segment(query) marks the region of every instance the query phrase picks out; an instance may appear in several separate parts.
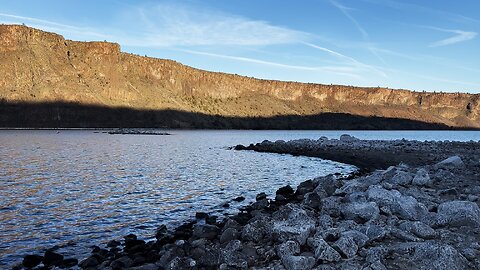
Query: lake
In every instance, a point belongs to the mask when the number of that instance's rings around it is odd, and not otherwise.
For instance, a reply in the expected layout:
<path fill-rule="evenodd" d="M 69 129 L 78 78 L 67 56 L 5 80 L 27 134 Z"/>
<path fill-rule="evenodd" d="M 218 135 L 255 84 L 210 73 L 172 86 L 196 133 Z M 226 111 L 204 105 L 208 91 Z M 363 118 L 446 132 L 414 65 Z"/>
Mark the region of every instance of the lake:
<path fill-rule="evenodd" d="M 59 246 L 61 253 L 81 257 L 89 252 L 89 246 L 120 238 L 131 232 L 148 239 L 161 223 L 173 227 L 191 218 L 199 211 L 216 212 L 218 216 L 233 212 L 240 206 L 254 200 L 256 193 L 265 192 L 273 197 L 276 189 L 287 184 L 294 186 L 305 180 L 333 173 L 347 174 L 355 170 L 353 166 L 315 158 L 229 150 L 234 145 L 260 142 L 264 140 L 285 140 L 307 138 L 317 139 L 322 136 L 336 138 L 345 133 L 364 139 L 398 139 L 479 141 L 480 132 L 474 131 L 244 131 L 166 130 L 171 136 L 129 135 L 109 135 L 102 131 L 84 130 L 0 130 L 0 269 L 21 260 L 22 255 L 41 252 L 55 245 Z M 247 199 L 240 204 L 230 201 L 240 195 Z M 226 202 L 230 202 L 230 208 L 225 210 L 222 206 Z"/>

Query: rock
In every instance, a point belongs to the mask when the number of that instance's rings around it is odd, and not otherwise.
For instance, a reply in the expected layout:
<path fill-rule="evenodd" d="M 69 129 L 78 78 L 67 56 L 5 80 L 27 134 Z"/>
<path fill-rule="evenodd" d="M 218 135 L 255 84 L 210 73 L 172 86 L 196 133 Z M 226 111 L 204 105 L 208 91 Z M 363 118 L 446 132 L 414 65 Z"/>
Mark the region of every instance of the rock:
<path fill-rule="evenodd" d="M 422 168 L 420 168 L 416 173 L 412 181 L 412 184 L 419 186 L 430 186 L 434 183 L 433 182 L 428 173 L 428 171 Z"/>
<path fill-rule="evenodd" d="M 382 265 L 382 262 L 378 260 L 374 262 L 369 264 L 369 265 L 363 268 L 362 270 L 387 270 L 387 269 L 383 263 Z"/>
<path fill-rule="evenodd" d="M 300 246 L 297 242 L 292 240 L 289 240 L 276 246 L 276 253 L 279 258 L 282 259 L 287 256 L 296 255 L 298 255 L 300 252 Z"/>
<path fill-rule="evenodd" d="M 333 246 L 344 256 L 349 259 L 354 257 L 358 251 L 358 247 L 354 240 L 351 236 L 346 236 L 342 235 L 339 240 L 336 241 Z"/>
<path fill-rule="evenodd" d="M 437 223 L 438 225 L 461 226 L 469 226 L 476 227 L 480 226 L 480 210 L 477 204 L 473 202 L 467 201 L 452 201 L 443 203 L 438 206 Z"/>
<path fill-rule="evenodd" d="M 182 257 L 176 257 L 170 261 L 166 266 L 165 269 L 168 270 L 186 269 L 190 269 L 196 266 L 196 262 L 190 258 Z"/>
<path fill-rule="evenodd" d="M 339 141 L 346 142 L 354 142 L 359 140 L 359 139 L 353 136 L 346 134 L 342 134 L 339 139 L 341 140 Z"/>
<path fill-rule="evenodd" d="M 452 156 L 434 165 L 434 169 L 438 169 L 442 168 L 447 169 L 461 168 L 465 167 L 465 165 L 461 158 L 458 156 Z"/>
<path fill-rule="evenodd" d="M 396 198 L 394 202 L 390 207 L 392 213 L 398 216 L 399 218 L 409 220 L 417 221 L 427 216 L 428 211 L 426 207 L 422 204 L 417 201 L 414 197 L 410 196 L 401 196 Z"/>
<path fill-rule="evenodd" d="M 405 171 L 397 170 L 395 174 L 392 178 L 385 180 L 389 183 L 396 185 L 408 185 L 412 183 L 413 177 L 410 173 Z"/>
<path fill-rule="evenodd" d="M 399 191 L 395 190 L 388 190 L 378 185 L 375 185 L 368 188 L 367 193 L 367 199 L 370 201 L 376 202 L 381 207 L 392 204 L 396 199 L 402 196 L 402 195 Z"/>
<path fill-rule="evenodd" d="M 233 240 L 238 239 L 239 235 L 237 230 L 233 228 L 226 228 L 228 229 L 224 230 L 220 237 L 220 243 L 227 243 Z"/>
<path fill-rule="evenodd" d="M 397 228 L 391 228 L 390 231 L 390 235 L 395 237 L 400 240 L 407 242 L 418 242 L 422 241 L 422 240 L 411 233 Z"/>
<path fill-rule="evenodd" d="M 26 268 L 32 268 L 40 264 L 43 260 L 43 256 L 37 255 L 27 255 L 23 258 L 22 265 Z"/>
<path fill-rule="evenodd" d="M 211 240 L 216 238 L 217 237 L 219 233 L 219 229 L 218 227 L 214 225 L 202 224 L 198 224 L 194 226 L 193 235 L 194 238 L 203 238 Z"/>
<path fill-rule="evenodd" d="M 271 238 L 271 229 L 272 223 L 270 219 L 266 218 L 261 218 L 256 220 L 252 221 L 243 227 L 241 235 L 242 239 L 245 240 L 254 242 L 258 243 Z"/>
<path fill-rule="evenodd" d="M 461 255 L 456 249 L 449 245 L 435 243 L 433 242 L 423 242 L 421 243 L 406 243 L 398 245 L 392 250 L 394 252 L 390 255 L 394 258 L 397 265 L 401 265 L 405 269 L 439 269 L 452 270 L 471 269 L 466 258 Z"/>
<path fill-rule="evenodd" d="M 121 244 L 120 242 L 115 240 L 112 240 L 107 243 L 107 247 L 116 247 L 121 245 Z"/>
<path fill-rule="evenodd" d="M 61 268 L 70 268 L 76 266 L 78 263 L 78 259 L 74 258 L 67 258 L 69 259 L 64 259 L 61 264 L 60 267 Z"/>
<path fill-rule="evenodd" d="M 266 199 L 267 199 L 267 194 L 263 192 L 256 195 L 256 201 L 260 201 Z"/>
<path fill-rule="evenodd" d="M 64 256 L 60 254 L 54 252 L 50 250 L 47 250 L 44 255 L 43 259 L 43 263 L 48 266 L 51 265 L 60 265 L 64 258 Z"/>
<path fill-rule="evenodd" d="M 310 234 L 314 231 L 315 227 L 315 221 L 310 217 L 308 215 L 305 210 L 301 208 L 297 205 L 289 204 L 284 206 L 277 211 L 273 215 L 273 226 L 272 231 L 274 239 L 279 242 L 284 242 L 288 240 L 295 240 L 301 245 L 305 244 L 306 241 Z"/>
<path fill-rule="evenodd" d="M 383 239 L 386 235 L 387 233 L 383 226 L 382 226 L 370 224 L 366 226 L 363 226 L 365 227 L 359 229 L 359 231 L 366 235 L 369 239 L 368 242 L 370 243 L 375 241 L 379 241 Z"/>
<path fill-rule="evenodd" d="M 412 222 L 410 221 L 405 221 L 400 224 L 399 228 L 402 230 L 412 233 L 417 236 L 424 239 L 432 239 L 436 237 L 436 233 L 434 229 L 433 229 L 429 226 L 419 221 Z"/>
<path fill-rule="evenodd" d="M 376 203 L 374 202 L 365 202 L 363 203 L 350 203 L 345 206 L 342 210 L 342 214 L 346 219 L 350 219 L 355 221 L 358 223 L 365 223 L 365 222 L 370 220 L 375 219 L 378 217 L 380 211 Z"/>
<path fill-rule="evenodd" d="M 236 202 L 241 202 L 245 200 L 245 197 L 241 196 L 237 197 L 232 200 Z"/>
<path fill-rule="evenodd" d="M 327 196 L 323 195 L 324 193 L 328 196 L 329 196 L 333 195 L 337 187 L 336 186 L 337 180 L 334 175 L 327 175 L 327 176 L 316 178 L 313 181 L 317 186 L 314 191 L 315 192 L 322 198 L 324 198 Z"/>
<path fill-rule="evenodd" d="M 323 212 L 335 218 L 336 217 L 340 217 L 341 213 L 341 206 L 339 202 L 339 198 L 335 196 L 331 196 L 324 199 L 322 199 L 322 212 Z"/>
<path fill-rule="evenodd" d="M 320 229 L 324 229 L 331 228 L 333 225 L 333 219 L 327 214 L 323 214 L 319 216 L 318 224 Z"/>
<path fill-rule="evenodd" d="M 313 257 L 303 256 L 297 256 L 292 255 L 284 257 L 282 260 L 283 264 L 287 270 L 308 270 L 312 269 L 315 264 L 315 260 Z"/>
<path fill-rule="evenodd" d="M 100 264 L 100 263 L 96 257 L 95 256 L 91 256 L 85 259 L 81 262 L 80 262 L 79 266 L 84 269 L 94 267 Z"/>
<path fill-rule="evenodd" d="M 312 180 L 308 180 L 299 184 L 295 193 L 295 195 L 304 195 L 310 192 L 313 192 L 316 186 L 314 184 Z"/>
<path fill-rule="evenodd" d="M 359 249 L 365 246 L 369 240 L 369 237 L 366 235 L 356 230 L 350 230 L 342 233 L 340 234 L 343 236 L 352 238 L 355 242 Z"/>
<path fill-rule="evenodd" d="M 157 270 L 159 269 L 158 266 L 152 263 L 148 263 L 150 264 L 145 264 L 140 266 L 134 267 L 129 268 L 129 270 Z"/>
<path fill-rule="evenodd" d="M 279 188 L 276 192 L 276 195 L 281 195 L 285 197 L 288 197 L 294 194 L 294 192 L 293 188 L 289 185 Z"/>
<path fill-rule="evenodd" d="M 225 269 L 247 269 L 248 265 L 245 254 L 241 253 L 240 250 L 241 250 L 243 245 L 242 244 L 239 240 L 232 240 L 234 241 L 229 242 L 227 246 L 222 250 L 221 251 L 221 261 L 227 268 Z"/>
<path fill-rule="evenodd" d="M 304 195 L 304 199 L 302 203 L 304 205 L 314 209 L 317 209 L 321 208 L 321 197 L 315 192 L 309 192 Z"/>
<path fill-rule="evenodd" d="M 327 262 L 337 262 L 341 260 L 341 255 L 324 240 L 320 238 L 315 241 L 316 245 L 314 248 L 315 252 L 315 258 L 322 261 Z"/>
<path fill-rule="evenodd" d="M 208 216 L 208 214 L 204 212 L 196 212 L 195 217 L 198 219 L 206 219 Z"/>
<path fill-rule="evenodd" d="M 133 260 L 131 259 L 127 256 L 123 256 L 111 262 L 110 267 L 114 270 L 119 270 L 130 267 L 133 263 Z"/>

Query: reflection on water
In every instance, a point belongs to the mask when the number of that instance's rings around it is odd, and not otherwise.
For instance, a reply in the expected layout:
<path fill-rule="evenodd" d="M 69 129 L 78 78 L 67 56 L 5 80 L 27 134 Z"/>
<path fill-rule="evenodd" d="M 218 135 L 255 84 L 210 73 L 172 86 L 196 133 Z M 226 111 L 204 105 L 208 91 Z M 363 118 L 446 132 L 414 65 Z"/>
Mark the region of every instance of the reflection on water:
<path fill-rule="evenodd" d="M 353 132 L 331 131 L 167 131 L 175 135 L 163 136 L 111 135 L 89 131 L 0 131 L 0 267 L 19 261 L 19 255 L 34 252 L 41 252 L 44 248 L 60 245 L 64 254 L 85 254 L 88 246 L 100 243 L 132 233 L 149 238 L 159 224 L 177 225 L 181 221 L 193 216 L 196 211 L 220 211 L 223 202 L 243 194 L 250 202 L 257 193 L 265 191 L 271 194 L 279 187 L 288 184 L 295 185 L 306 179 L 337 172 L 347 173 L 354 169 L 350 166 L 315 158 L 226 150 L 230 146 L 270 140 L 303 138 L 336 137 L 346 132 L 367 139 L 389 139 L 404 138 L 426 140 L 439 139 L 480 140 L 479 132 Z M 238 207 L 238 203 L 232 203 L 232 208 Z"/>

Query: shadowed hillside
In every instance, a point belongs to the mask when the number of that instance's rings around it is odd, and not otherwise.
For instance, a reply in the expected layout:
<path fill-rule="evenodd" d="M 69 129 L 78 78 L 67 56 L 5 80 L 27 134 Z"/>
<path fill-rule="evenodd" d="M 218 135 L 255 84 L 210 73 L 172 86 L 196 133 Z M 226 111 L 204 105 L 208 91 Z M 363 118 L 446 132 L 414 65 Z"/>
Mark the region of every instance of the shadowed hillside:
<path fill-rule="evenodd" d="M 374 129 L 395 129 L 399 130 L 412 129 L 450 129 L 446 125 L 426 123 L 418 121 L 394 118 L 372 117 L 367 117 L 338 113 L 326 113 L 306 116 L 290 115 L 270 117 L 231 117 L 173 110 L 138 110 L 127 108 L 110 108 L 92 105 L 83 105 L 68 103 L 45 103 L 39 104 L 17 103 L 0 103 L 0 127 L 64 128 L 83 127 L 146 127 L 169 128 L 235 129 Z"/>
<path fill-rule="evenodd" d="M 59 35 L 17 25 L 0 25 L 0 99 L 4 102 L 2 106 L 2 125 L 25 126 L 57 125 L 69 126 L 80 125 L 86 127 L 94 126 L 157 125 L 157 118 L 170 112 L 169 125 L 181 127 L 262 128 L 338 128 L 394 129 L 400 127 L 414 129 L 424 126 L 438 127 L 449 126 L 460 128 L 480 128 L 480 102 L 479 95 L 466 94 L 426 93 L 380 88 L 369 88 L 262 80 L 230 74 L 210 72 L 189 67 L 173 61 L 139 56 L 121 52 L 118 44 L 103 42 L 81 42 L 66 40 Z M 50 111 L 46 106 L 57 105 L 63 108 L 65 104 L 77 104 L 63 113 L 90 115 L 81 121 L 74 119 L 75 115 L 68 117 L 62 115 L 58 122 L 52 122 L 50 115 L 41 115 Z M 147 114 L 155 120 L 136 118 L 133 122 L 122 123 L 119 116 L 109 115 L 114 112 L 120 113 L 125 110 Z M 104 119 L 108 116 L 84 112 L 88 109 L 102 108 L 116 124 L 110 124 Z M 38 110 L 36 114 L 31 111 L 16 111 L 33 118 L 21 120 L 7 110 Z M 304 124 L 290 125 L 281 121 L 300 121 Z M 401 119 L 414 125 L 409 127 L 392 118 Z M 270 119 L 254 125 L 252 119 Z M 24 104 L 15 109 L 7 104 Z M 218 120 L 222 124 L 215 125 L 210 122 Z M 376 124 L 367 122 L 376 118 Z M 330 123 L 320 123 L 323 121 L 334 121 Z M 120 107 L 125 109 L 111 109 Z"/>

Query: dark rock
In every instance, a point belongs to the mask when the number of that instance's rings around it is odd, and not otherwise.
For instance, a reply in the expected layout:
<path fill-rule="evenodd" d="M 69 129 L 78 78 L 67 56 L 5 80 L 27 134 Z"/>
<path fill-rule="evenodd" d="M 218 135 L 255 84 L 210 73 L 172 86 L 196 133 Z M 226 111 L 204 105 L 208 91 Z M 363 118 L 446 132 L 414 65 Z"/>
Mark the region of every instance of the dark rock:
<path fill-rule="evenodd" d="M 300 246 L 297 242 L 292 240 L 289 240 L 276 246 L 276 253 L 279 258 L 282 259 L 287 256 L 296 255 L 298 255 L 300 252 Z"/>
<path fill-rule="evenodd" d="M 423 239 L 432 239 L 436 237 L 436 233 L 434 229 L 433 229 L 429 226 L 419 221 L 412 222 L 410 221 L 405 221 L 399 225 L 399 228 L 404 231 L 412 233 L 418 237 L 422 238 Z"/>
<path fill-rule="evenodd" d="M 277 211 L 273 215 L 273 223 L 272 232 L 274 239 L 279 242 L 284 242 L 288 240 L 295 240 L 301 245 L 305 244 L 306 240 L 315 229 L 315 221 L 308 215 L 306 211 L 299 206 L 294 204 L 289 204 L 284 206 Z"/>
<path fill-rule="evenodd" d="M 110 266 L 112 269 L 113 270 L 119 270 L 130 267 L 133 263 L 133 260 L 127 256 L 123 256 L 111 262 Z"/>
<path fill-rule="evenodd" d="M 96 257 L 95 256 L 91 256 L 87 258 L 80 262 L 79 266 L 84 269 L 94 267 L 100 264 L 100 263 Z"/>
<path fill-rule="evenodd" d="M 112 240 L 107 243 L 107 247 L 116 247 L 121 245 L 121 244 L 120 242 L 115 240 Z"/>
<path fill-rule="evenodd" d="M 276 192 L 276 195 L 280 195 L 286 197 L 292 196 L 294 193 L 294 192 L 293 188 L 289 185 L 279 188 Z"/>
<path fill-rule="evenodd" d="M 349 259 L 354 257 L 358 251 L 358 247 L 354 239 L 350 236 L 344 236 L 342 235 L 339 240 L 338 240 L 334 243 L 333 247 L 337 250 L 344 256 Z"/>
<path fill-rule="evenodd" d="M 239 235 L 237 229 L 232 228 L 228 228 L 224 230 L 220 237 L 220 243 L 227 243 L 233 240 L 238 239 Z"/>
<path fill-rule="evenodd" d="M 194 222 L 190 222 L 181 225 L 175 229 L 174 233 L 174 237 L 177 239 L 187 239 L 191 237 L 193 232 L 193 228 Z"/>
<path fill-rule="evenodd" d="M 44 264 L 48 266 L 51 265 L 60 265 L 64 258 L 64 256 L 55 252 L 51 251 L 52 250 L 47 250 L 44 255 L 43 262 Z"/>
<path fill-rule="evenodd" d="M 208 216 L 208 214 L 204 212 L 196 212 L 195 217 L 198 219 L 206 219 Z"/>
<path fill-rule="evenodd" d="M 304 195 L 303 205 L 307 206 L 314 209 L 320 209 L 322 204 L 321 199 L 321 198 L 317 193 L 313 192 L 309 192 Z"/>
<path fill-rule="evenodd" d="M 333 248 L 326 242 L 323 239 L 319 238 L 315 243 L 316 246 L 314 246 L 315 256 L 316 259 L 324 262 L 337 262 L 341 260 L 341 255 Z"/>
<path fill-rule="evenodd" d="M 267 198 L 267 194 L 263 192 L 256 195 L 256 201 L 260 201 L 265 199 Z"/>
<path fill-rule="evenodd" d="M 316 186 L 314 184 L 312 180 L 308 180 L 299 184 L 296 191 L 295 190 L 295 195 L 304 195 L 310 192 L 313 192 Z"/>
<path fill-rule="evenodd" d="M 476 203 L 468 201 L 452 201 L 443 203 L 438 206 L 437 222 L 439 225 L 462 226 L 469 226 L 476 227 L 480 226 L 480 209 Z"/>
<path fill-rule="evenodd" d="M 198 224 L 194 226 L 193 235 L 193 237 L 199 239 L 199 238 L 203 238 L 211 240 L 216 238 L 218 236 L 219 232 L 220 231 L 218 227 L 214 225 L 210 225 L 206 224 L 205 225 L 201 224 Z"/>
<path fill-rule="evenodd" d="M 70 268 L 76 266 L 78 263 L 78 259 L 74 258 L 66 258 L 68 259 L 64 259 L 60 265 L 61 268 Z"/>
<path fill-rule="evenodd" d="M 26 268 L 32 268 L 40 264 L 43 260 L 43 256 L 37 255 L 27 255 L 23 258 L 22 265 Z"/>
<path fill-rule="evenodd" d="M 217 219 L 218 217 L 213 215 L 209 215 L 211 216 L 208 216 L 205 220 L 206 223 L 210 225 L 216 225 Z"/>
<path fill-rule="evenodd" d="M 342 213 L 343 215 L 346 219 L 350 219 L 355 221 L 358 223 L 365 223 L 365 222 L 370 220 L 375 219 L 379 216 L 379 209 L 376 203 L 374 202 L 366 202 L 362 203 L 352 203 L 348 204 L 342 209 Z"/>
<path fill-rule="evenodd" d="M 271 239 L 271 231 L 272 221 L 267 218 L 260 218 L 249 223 L 243 227 L 242 231 L 241 236 L 243 240 L 251 241 L 257 243 Z"/>
<path fill-rule="evenodd" d="M 234 198 L 233 201 L 240 202 L 244 201 L 245 199 L 245 197 L 241 196 Z"/>
<path fill-rule="evenodd" d="M 291 255 L 283 258 L 282 261 L 283 264 L 287 270 L 308 270 L 312 269 L 315 264 L 315 258 L 311 257 L 303 256 L 297 256 Z"/>

